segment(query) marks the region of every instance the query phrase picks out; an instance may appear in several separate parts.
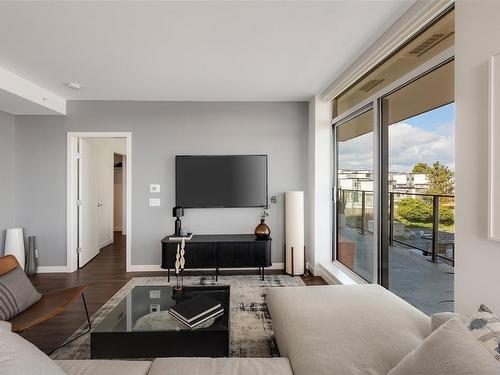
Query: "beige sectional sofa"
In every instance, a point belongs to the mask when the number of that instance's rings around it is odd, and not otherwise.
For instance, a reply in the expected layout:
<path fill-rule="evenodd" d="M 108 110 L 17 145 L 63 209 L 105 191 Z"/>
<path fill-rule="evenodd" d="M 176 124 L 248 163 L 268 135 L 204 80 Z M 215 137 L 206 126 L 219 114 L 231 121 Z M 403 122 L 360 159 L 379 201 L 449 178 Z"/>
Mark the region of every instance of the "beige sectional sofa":
<path fill-rule="evenodd" d="M 90 360 L 62 360 L 54 362 L 62 369 L 64 374 L 77 375 L 150 375 L 195 375 L 199 374 L 206 375 L 236 375 L 234 374 L 251 375 L 293 375 L 288 358 L 167 358 L 159 358 L 151 362 L 147 361 Z"/>
<path fill-rule="evenodd" d="M 272 318 L 273 328 L 281 355 L 289 358 L 295 375 L 368 374 L 386 374 L 429 335 L 431 328 L 430 318 L 400 298 L 378 285 L 353 285 L 349 286 L 327 286 L 280 288 L 269 289 L 267 300 L 268 307 Z"/>
<path fill-rule="evenodd" d="M 358 285 L 354 286 L 329 286 L 272 288 L 268 291 L 267 301 L 273 324 L 273 328 L 282 358 L 160 358 L 153 361 L 81 360 L 52 361 L 34 346 L 16 334 L 12 333 L 6 323 L 0 324 L 0 369 L 2 374 L 44 375 L 48 374 L 91 375 L 160 375 L 179 374 L 194 375 L 198 374 L 209 375 L 352 375 L 360 374 L 379 375 L 393 374 L 394 369 L 402 360 L 428 337 L 431 331 L 431 319 L 395 295 L 377 285 Z M 441 324 L 456 315 L 450 314 L 437 324 Z M 492 358 L 490 365 L 496 370 L 497 363 Z M 441 372 L 439 367 L 438 374 L 455 374 L 456 372 Z M 452 351 L 452 362 L 457 362 Z M 486 371 L 477 373 L 491 374 Z M 402 372 L 406 375 L 414 372 Z"/>

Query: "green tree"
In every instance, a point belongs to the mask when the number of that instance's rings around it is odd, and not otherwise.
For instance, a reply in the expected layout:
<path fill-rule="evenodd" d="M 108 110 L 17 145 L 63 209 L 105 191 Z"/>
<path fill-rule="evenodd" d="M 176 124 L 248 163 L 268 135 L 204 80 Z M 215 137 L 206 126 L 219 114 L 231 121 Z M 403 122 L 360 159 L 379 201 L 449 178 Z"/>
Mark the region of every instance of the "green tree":
<path fill-rule="evenodd" d="M 416 164 L 415 165 L 412 170 L 412 173 L 417 174 L 426 174 L 430 171 L 431 167 L 426 163 L 424 162 L 420 162 Z"/>
<path fill-rule="evenodd" d="M 431 205 L 427 203 L 420 199 L 412 198 L 403 198 L 398 202 L 397 207 L 397 212 L 398 216 L 410 222 L 419 223 L 428 223 L 432 222 L 433 213 Z"/>
<path fill-rule="evenodd" d="M 454 172 L 446 166 L 442 164 L 437 160 L 432 166 L 427 173 L 427 178 L 429 182 L 429 187 L 426 193 L 433 194 L 446 194 L 450 195 L 454 194 Z"/>
<path fill-rule="evenodd" d="M 454 224 L 454 212 L 453 208 L 446 206 L 441 206 L 440 209 L 439 217 L 439 221 L 441 224 L 450 225 Z"/>
<path fill-rule="evenodd" d="M 425 174 L 429 183 L 429 187 L 426 193 L 433 194 L 437 194 L 454 195 L 454 172 L 447 167 L 448 166 L 442 164 L 438 161 L 437 161 L 431 166 L 424 162 L 420 162 L 414 165 L 412 169 L 412 173 L 417 174 Z"/>

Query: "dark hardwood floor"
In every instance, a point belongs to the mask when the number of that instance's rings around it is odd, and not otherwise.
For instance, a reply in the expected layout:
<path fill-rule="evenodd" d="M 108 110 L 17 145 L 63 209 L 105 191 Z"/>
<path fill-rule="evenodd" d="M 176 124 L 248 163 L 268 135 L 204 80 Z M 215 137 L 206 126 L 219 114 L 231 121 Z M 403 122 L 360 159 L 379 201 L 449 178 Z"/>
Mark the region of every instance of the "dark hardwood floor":
<path fill-rule="evenodd" d="M 85 293 L 89 314 L 93 314 L 123 286 L 133 277 L 144 276 L 160 276 L 167 273 L 157 272 L 139 272 L 127 273 L 125 266 L 125 238 L 118 231 L 115 235 L 115 242 L 103 248 L 98 256 L 81 269 L 71 274 L 37 274 L 31 278 L 34 285 L 41 293 L 80 284 L 88 284 L 88 288 Z M 60 315 L 25 332 L 23 336 L 43 351 L 47 353 L 64 342 L 64 340 L 86 321 L 83 304 L 80 299 Z M 311 276 L 301 277 L 306 285 L 322 285 L 326 284 L 322 278 Z M 265 271 L 269 273 L 283 273 L 280 271 Z M 225 271 L 221 274 L 229 274 Z M 259 271 L 255 271 L 256 276 Z"/>

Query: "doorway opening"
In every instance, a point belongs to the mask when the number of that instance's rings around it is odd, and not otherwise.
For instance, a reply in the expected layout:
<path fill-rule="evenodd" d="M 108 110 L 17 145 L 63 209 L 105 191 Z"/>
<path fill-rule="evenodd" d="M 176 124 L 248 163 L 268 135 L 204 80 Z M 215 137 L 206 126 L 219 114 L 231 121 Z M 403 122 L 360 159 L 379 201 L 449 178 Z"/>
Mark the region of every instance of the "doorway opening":
<path fill-rule="evenodd" d="M 72 272 L 83 267 L 97 257 L 106 258 L 106 262 L 116 266 L 123 265 L 126 272 L 130 268 L 131 200 L 131 133 L 112 133 L 94 132 L 92 133 L 68 133 L 68 184 L 67 257 L 68 271 Z"/>

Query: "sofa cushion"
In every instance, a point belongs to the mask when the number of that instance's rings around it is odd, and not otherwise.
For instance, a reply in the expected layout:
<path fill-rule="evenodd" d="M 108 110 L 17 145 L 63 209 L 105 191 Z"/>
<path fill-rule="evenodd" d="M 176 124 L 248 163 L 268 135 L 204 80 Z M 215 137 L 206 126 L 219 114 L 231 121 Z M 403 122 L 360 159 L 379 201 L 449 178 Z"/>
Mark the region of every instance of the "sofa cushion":
<path fill-rule="evenodd" d="M 68 375 L 145 375 L 147 374 L 151 366 L 151 362 L 147 361 L 134 361 L 112 360 L 58 360 L 54 362 Z"/>
<path fill-rule="evenodd" d="M 272 319 L 273 329 L 281 355 L 288 357 L 295 375 L 350 374 L 386 374 L 402 360 L 404 356 L 417 347 L 430 332 L 430 318 L 392 293 L 377 285 L 333 285 L 303 287 L 269 288 L 267 302 Z"/>
<path fill-rule="evenodd" d="M 448 321 L 454 318 L 458 318 L 463 322 L 461 323 L 466 323 L 467 319 L 462 315 L 454 312 L 443 312 L 439 313 L 436 313 L 431 315 L 431 330 L 432 332 Z"/>
<path fill-rule="evenodd" d="M 468 328 L 481 345 L 482 345 L 493 355 L 496 360 L 500 361 L 500 319 L 496 316 L 485 305 L 481 305 L 476 313 L 473 314 L 466 324 Z"/>
<path fill-rule="evenodd" d="M 0 321 L 0 331 L 5 331 L 10 332 L 12 329 L 12 324 L 10 322 L 4 321 Z"/>
<path fill-rule="evenodd" d="M 174 358 L 161 358 L 154 360 L 150 370 L 149 375 L 183 374 L 196 375 L 289 375 L 293 375 L 288 358 L 203 358 L 199 357 L 195 358 Z"/>
<path fill-rule="evenodd" d="M 64 375 L 64 373 L 52 360 L 32 344 L 21 337 L 17 334 L 6 330 L 0 330 L 0 373 L 4 375 L 17 375 L 21 374 L 26 375 Z"/>
<path fill-rule="evenodd" d="M 406 356 L 388 375 L 418 375 L 422 374 L 431 375 L 489 375 L 500 374 L 500 364 L 493 358 L 489 355 L 488 351 L 479 344 L 460 320 L 459 318 L 453 318 L 444 324 L 435 331 L 417 348 Z"/>
<path fill-rule="evenodd" d="M 16 268 L 6 274 L 0 276 L 0 320 L 9 320 L 28 308 L 33 304 L 39 300 L 41 296 L 33 286 L 27 276 L 21 268 L 18 265 Z"/>

